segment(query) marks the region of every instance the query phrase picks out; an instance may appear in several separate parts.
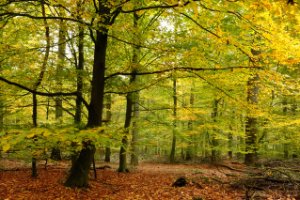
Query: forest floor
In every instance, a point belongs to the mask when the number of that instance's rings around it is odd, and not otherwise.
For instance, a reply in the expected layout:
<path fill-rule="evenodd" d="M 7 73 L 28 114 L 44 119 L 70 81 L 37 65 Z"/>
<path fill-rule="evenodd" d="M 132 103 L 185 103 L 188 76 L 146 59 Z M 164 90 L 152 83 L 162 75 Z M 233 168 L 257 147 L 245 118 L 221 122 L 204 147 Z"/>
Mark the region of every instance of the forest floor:
<path fill-rule="evenodd" d="M 31 171 L 27 164 L 23 166 L 18 162 L 10 160 L 1 160 L 0 169 L 0 200 L 7 200 L 30 199 L 34 200 L 53 199 L 75 199 L 90 200 L 94 199 L 113 200 L 128 200 L 132 199 L 139 200 L 147 199 L 158 200 L 190 200 L 216 200 L 263 199 L 284 199 L 288 200 L 296 199 L 300 199 L 297 193 L 300 189 L 294 183 L 283 181 L 272 181 L 268 182 L 264 179 L 264 185 L 259 182 L 255 182 L 251 179 L 254 175 L 262 177 L 261 172 L 254 168 L 250 169 L 241 163 L 229 162 L 217 165 L 199 164 L 177 164 L 173 165 L 167 164 L 145 163 L 140 164 L 137 168 L 131 169 L 129 173 L 120 173 L 116 172 L 117 164 L 109 164 L 110 168 L 100 166 L 108 165 L 103 163 L 97 163 L 97 179 L 94 178 L 93 170 L 91 170 L 90 179 L 90 187 L 86 189 L 73 189 L 64 187 L 63 182 L 67 175 L 69 167 L 67 162 L 57 162 L 48 164 L 47 169 L 40 163 L 38 171 L 38 177 L 34 179 L 30 177 Z M 187 185 L 183 187 L 173 187 L 172 184 L 180 177 L 185 177 L 187 180 Z"/>

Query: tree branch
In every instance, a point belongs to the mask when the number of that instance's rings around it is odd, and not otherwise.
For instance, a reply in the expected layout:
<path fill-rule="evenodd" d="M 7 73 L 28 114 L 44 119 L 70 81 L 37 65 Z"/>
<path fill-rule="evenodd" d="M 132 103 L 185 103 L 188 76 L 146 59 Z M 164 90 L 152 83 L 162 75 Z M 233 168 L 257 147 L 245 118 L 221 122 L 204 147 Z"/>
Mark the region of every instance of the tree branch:
<path fill-rule="evenodd" d="M 184 13 L 181 12 L 179 13 L 189 19 L 199 27 L 203 30 L 211 34 L 216 37 L 216 38 L 221 39 L 222 37 L 211 31 L 206 28 L 200 24 L 194 19 L 188 15 Z M 249 58 L 251 62 L 256 62 L 256 59 L 251 55 L 242 49 L 239 45 L 235 44 L 228 40 L 227 39 L 228 44 L 230 44 L 237 48 L 237 49 Z"/>
<path fill-rule="evenodd" d="M 179 3 L 181 1 L 178 1 L 178 3 L 172 4 L 171 5 L 165 4 L 152 5 L 143 7 L 137 8 L 130 10 L 125 10 L 121 9 L 120 13 L 131 13 L 145 10 L 156 9 L 168 9 L 182 6 L 182 7 L 187 5 L 192 2 L 190 1 L 188 1 L 184 3 L 183 4 Z M 198 0 L 192 0 L 195 1 L 200 1 Z"/>
<path fill-rule="evenodd" d="M 236 66 L 234 67 L 213 68 L 207 68 L 183 67 L 177 67 L 160 70 L 155 71 L 143 72 L 137 72 L 134 74 L 139 75 L 147 75 L 158 74 L 175 71 L 222 71 L 238 69 L 251 69 L 255 68 L 258 69 L 262 69 L 262 67 L 257 67 L 259 66 L 254 67 L 244 66 Z M 117 72 L 115 73 L 114 73 L 105 77 L 105 81 L 106 80 L 115 76 L 123 75 L 124 76 L 129 76 L 133 74 L 130 72 Z"/>
<path fill-rule="evenodd" d="M 30 88 L 15 82 L 11 81 L 0 76 L 0 81 L 2 81 L 10 85 L 12 85 L 19 88 L 27 91 L 33 94 L 35 94 L 41 96 L 53 97 L 58 96 L 77 96 L 82 99 L 83 102 L 86 107 L 89 108 L 89 104 L 87 102 L 82 96 L 78 95 L 78 93 L 77 91 L 73 92 L 56 92 L 52 93 L 36 91 L 36 90 Z"/>
<path fill-rule="evenodd" d="M 43 20 L 46 19 L 59 20 L 63 20 L 70 21 L 83 24 L 89 26 L 91 26 L 92 25 L 88 23 L 81 20 L 80 20 L 73 18 L 66 17 L 54 16 L 45 16 L 47 17 L 39 16 L 35 16 L 27 13 L 23 13 L 7 12 L 2 12 L 4 13 L 0 13 L 0 17 L 6 16 L 15 17 L 27 17 L 33 19 Z"/>

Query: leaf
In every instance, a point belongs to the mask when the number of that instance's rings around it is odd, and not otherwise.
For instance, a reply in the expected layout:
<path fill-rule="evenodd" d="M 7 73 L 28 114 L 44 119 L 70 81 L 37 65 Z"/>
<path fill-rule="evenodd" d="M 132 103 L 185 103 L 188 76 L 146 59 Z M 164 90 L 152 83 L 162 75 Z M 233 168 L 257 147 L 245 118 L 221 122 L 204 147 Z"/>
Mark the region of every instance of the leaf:
<path fill-rule="evenodd" d="M 10 148 L 11 147 L 10 144 L 6 143 L 7 144 L 4 144 L 3 148 L 2 148 L 4 152 L 7 152 Z"/>
<path fill-rule="evenodd" d="M 28 139 L 29 137 L 29 139 L 34 137 L 35 135 L 35 133 L 30 133 L 30 134 L 26 136 Z"/>

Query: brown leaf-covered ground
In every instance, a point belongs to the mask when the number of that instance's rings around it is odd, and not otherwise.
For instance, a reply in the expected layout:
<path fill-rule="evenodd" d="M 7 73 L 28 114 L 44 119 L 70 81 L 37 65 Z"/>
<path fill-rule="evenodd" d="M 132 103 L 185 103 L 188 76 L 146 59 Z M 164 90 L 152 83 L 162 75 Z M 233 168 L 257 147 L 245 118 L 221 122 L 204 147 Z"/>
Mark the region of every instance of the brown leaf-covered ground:
<path fill-rule="evenodd" d="M 67 174 L 68 168 L 67 164 L 64 162 L 50 165 L 45 169 L 41 164 L 38 171 L 39 175 L 36 179 L 30 178 L 30 168 L 26 167 L 17 168 L 13 167 L 9 170 L 4 170 L 0 171 L 0 200 L 8 199 L 12 200 L 25 199 L 39 200 L 48 199 L 65 199 L 69 200 L 74 199 L 90 200 L 88 199 L 123 200 L 138 199 L 169 200 L 175 199 L 187 200 L 191 199 L 220 200 L 231 200 L 246 199 L 246 188 L 234 186 L 234 183 L 245 175 L 238 170 L 244 170 L 245 166 L 240 164 L 230 165 L 234 170 L 222 166 L 202 165 L 190 165 L 180 164 L 174 165 L 164 164 L 144 163 L 135 169 L 132 169 L 130 173 L 120 173 L 116 172 L 116 165 L 111 164 L 112 168 L 108 169 L 97 169 L 97 179 L 94 179 L 91 170 L 90 187 L 86 189 L 74 189 L 63 187 L 63 181 Z M 263 191 L 248 191 L 248 198 L 259 199 L 295 199 L 288 192 L 280 190 L 265 190 Z M 188 185 L 184 187 L 172 187 L 172 183 L 180 176 L 185 176 L 188 181 Z M 14 163 L 7 163 L 5 165 L 11 165 Z"/>

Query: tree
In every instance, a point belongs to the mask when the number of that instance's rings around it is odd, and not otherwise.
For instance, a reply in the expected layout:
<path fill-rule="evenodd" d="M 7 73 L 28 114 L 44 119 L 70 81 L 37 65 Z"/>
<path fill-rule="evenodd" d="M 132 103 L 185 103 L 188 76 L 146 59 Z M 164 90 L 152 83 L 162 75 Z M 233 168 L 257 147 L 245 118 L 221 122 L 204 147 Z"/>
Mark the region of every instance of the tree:
<path fill-rule="evenodd" d="M 101 127 L 102 123 L 103 102 L 104 96 L 105 74 L 106 51 L 108 38 L 109 25 L 113 24 L 115 17 L 120 13 L 111 13 L 111 8 L 107 6 L 108 1 L 98 1 L 98 3 L 94 8 L 97 12 L 98 17 L 102 18 L 103 20 L 97 24 L 96 34 L 94 40 L 95 45 L 94 48 L 94 53 L 93 70 L 91 88 L 91 98 L 90 103 L 88 109 L 88 119 L 87 128 Z M 92 143 L 92 141 L 83 142 L 83 148 L 80 153 L 78 158 L 73 164 L 68 178 L 65 183 L 66 186 L 73 187 L 88 187 L 88 174 L 94 155 L 95 151 L 95 147 Z"/>

